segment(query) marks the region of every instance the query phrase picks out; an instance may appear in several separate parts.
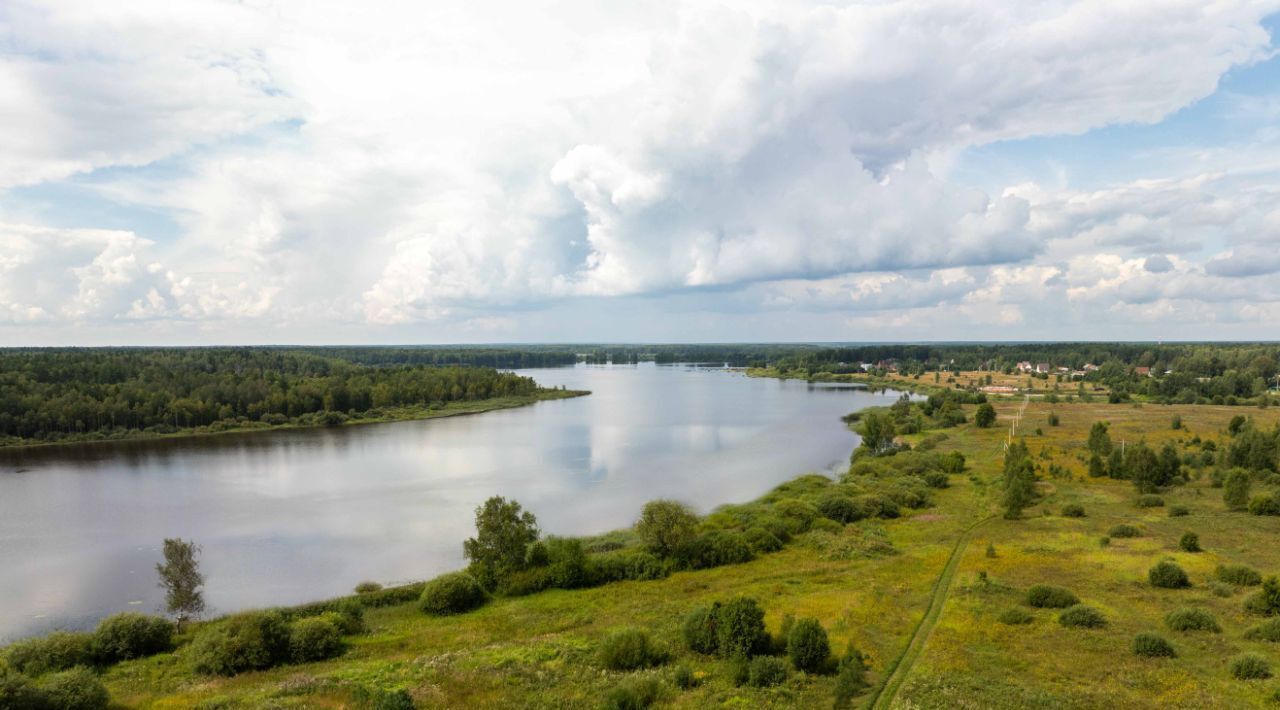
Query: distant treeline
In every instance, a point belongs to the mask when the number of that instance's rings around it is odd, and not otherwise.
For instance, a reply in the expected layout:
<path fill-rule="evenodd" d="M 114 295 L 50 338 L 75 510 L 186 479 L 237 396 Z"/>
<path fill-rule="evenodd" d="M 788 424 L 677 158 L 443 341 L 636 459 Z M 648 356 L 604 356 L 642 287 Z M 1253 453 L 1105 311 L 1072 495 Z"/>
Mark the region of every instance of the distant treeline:
<path fill-rule="evenodd" d="M 1034 344 L 931 344 L 828 347 L 782 356 L 772 365 L 781 370 L 806 372 L 810 374 L 862 372 L 864 363 L 877 370 L 893 367 L 903 374 L 915 374 L 943 369 L 949 370 L 1013 372 L 1020 361 L 1080 372 L 1088 365 L 1096 366 L 1082 377 L 1087 381 L 1103 382 L 1121 395 L 1136 394 L 1164 400 L 1190 403 L 1205 399 L 1256 398 L 1280 384 L 1276 378 L 1280 368 L 1280 344 L 1212 343 L 1147 344 L 1139 343 L 1038 343 Z M 1055 377 L 1055 371 L 1040 376 Z"/>
<path fill-rule="evenodd" d="M 340 423 L 345 415 L 401 407 L 434 407 L 454 402 L 533 394 L 539 390 L 533 379 L 485 367 L 433 366 L 397 363 L 397 350 L 372 349 L 173 348 L 169 349 L 0 349 L 0 439 L 53 441 L 93 434 L 113 436 L 139 430 L 166 433 L 181 429 L 214 425 L 229 429 L 244 423 L 281 424 L 309 416 L 320 420 L 298 422 L 311 424 Z M 474 361 L 513 357 L 477 349 Z"/>

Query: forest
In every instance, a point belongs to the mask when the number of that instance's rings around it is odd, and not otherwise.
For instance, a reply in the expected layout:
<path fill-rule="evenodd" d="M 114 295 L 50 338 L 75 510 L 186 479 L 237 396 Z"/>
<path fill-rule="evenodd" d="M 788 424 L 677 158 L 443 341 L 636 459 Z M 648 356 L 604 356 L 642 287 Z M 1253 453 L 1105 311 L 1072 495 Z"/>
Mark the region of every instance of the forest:
<path fill-rule="evenodd" d="M 533 379 L 487 367 L 463 367 L 464 363 L 537 361 L 542 355 L 458 349 L 452 365 L 440 350 L 212 348 L 120 349 L 0 349 L 0 443 L 29 443 L 92 438 L 115 438 L 139 432 L 164 434 L 195 427 L 208 427 L 212 430 L 288 424 L 342 424 L 348 416 L 377 415 L 382 410 L 406 407 L 434 408 L 457 402 L 535 395 L 541 391 Z"/>

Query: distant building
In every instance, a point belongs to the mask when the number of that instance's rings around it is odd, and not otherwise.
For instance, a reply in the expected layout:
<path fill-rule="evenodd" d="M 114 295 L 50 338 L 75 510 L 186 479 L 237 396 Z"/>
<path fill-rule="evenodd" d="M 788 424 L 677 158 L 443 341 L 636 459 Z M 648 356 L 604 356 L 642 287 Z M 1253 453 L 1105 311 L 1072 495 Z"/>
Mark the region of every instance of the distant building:
<path fill-rule="evenodd" d="M 1051 365 L 1048 363 L 1038 363 L 1035 367 L 1035 372 L 1041 374 L 1045 374 L 1049 373 L 1051 369 Z"/>
<path fill-rule="evenodd" d="M 1086 363 L 1082 368 L 1086 373 L 1095 371 L 1099 369 L 1098 366 L 1091 363 Z"/>
<path fill-rule="evenodd" d="M 1022 361 L 1017 364 L 1018 371 L 1025 373 L 1029 373 L 1034 369 L 1031 363 L 1027 361 Z"/>
<path fill-rule="evenodd" d="M 1140 366 L 1135 368 L 1135 373 L 1140 376 L 1151 377 L 1151 367 Z"/>

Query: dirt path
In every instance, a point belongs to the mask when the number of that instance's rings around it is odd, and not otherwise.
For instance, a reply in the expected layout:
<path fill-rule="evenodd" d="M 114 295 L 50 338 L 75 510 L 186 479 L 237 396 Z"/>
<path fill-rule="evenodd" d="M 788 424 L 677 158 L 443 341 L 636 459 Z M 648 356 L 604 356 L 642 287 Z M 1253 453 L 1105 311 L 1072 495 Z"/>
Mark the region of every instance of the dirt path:
<path fill-rule="evenodd" d="M 966 529 L 957 542 L 935 586 L 927 609 L 903 652 L 887 670 L 888 674 L 884 682 L 868 701 L 867 707 L 873 710 L 880 710 L 889 708 L 925 645 L 939 617 L 964 551 L 979 526 L 992 518 L 988 517 L 976 522 Z"/>

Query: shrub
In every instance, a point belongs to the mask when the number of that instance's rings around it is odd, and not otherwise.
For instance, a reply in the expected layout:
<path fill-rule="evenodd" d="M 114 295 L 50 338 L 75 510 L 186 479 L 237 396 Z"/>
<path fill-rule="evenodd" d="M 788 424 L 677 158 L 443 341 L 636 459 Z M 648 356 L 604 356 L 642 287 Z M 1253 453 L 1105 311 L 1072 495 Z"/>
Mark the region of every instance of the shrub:
<path fill-rule="evenodd" d="M 1165 623 L 1173 631 L 1208 631 L 1216 633 L 1221 632 L 1221 628 L 1212 615 L 1205 610 L 1194 608 L 1180 608 L 1168 613 L 1165 618 Z"/>
<path fill-rule="evenodd" d="M 1239 586 L 1255 586 L 1262 583 L 1262 578 L 1259 572 L 1245 565 L 1219 565 L 1215 571 L 1216 578 L 1223 582 Z"/>
<path fill-rule="evenodd" d="M 634 629 L 628 629 L 612 633 L 603 640 L 598 651 L 599 660 L 606 669 L 617 671 L 630 671 L 660 665 L 666 662 L 668 656 L 653 643 L 646 632 Z"/>
<path fill-rule="evenodd" d="M 486 600 L 485 593 L 476 579 L 466 572 L 456 572 L 442 575 L 428 582 L 423 589 L 419 601 L 419 609 L 426 614 L 443 615 L 463 613 L 481 606 Z"/>
<path fill-rule="evenodd" d="M 806 532 L 814 520 L 819 517 L 819 511 L 813 506 L 796 498 L 788 498 L 777 502 L 773 506 L 773 512 L 786 523 L 791 534 Z"/>
<path fill-rule="evenodd" d="M 1275 643 L 1280 642 L 1280 618 L 1274 618 L 1249 628 L 1244 634 L 1245 640 L 1264 641 Z"/>
<path fill-rule="evenodd" d="M 1176 653 L 1172 645 L 1165 638 L 1153 633 L 1143 632 L 1135 636 L 1132 647 L 1135 655 L 1146 657 L 1176 657 Z"/>
<path fill-rule="evenodd" d="M 749 667 L 748 684 L 753 687 L 770 687 L 778 685 L 786 681 L 788 673 L 787 665 L 781 659 L 770 656 L 757 656 L 751 660 Z"/>
<path fill-rule="evenodd" d="M 1165 503 L 1161 496 L 1150 494 L 1139 496 L 1136 502 L 1137 506 L 1142 508 L 1159 507 L 1163 507 Z"/>
<path fill-rule="evenodd" d="M 829 494 L 822 497 L 817 504 L 817 509 L 825 518 L 842 523 L 854 522 L 867 517 L 866 509 L 848 496 L 836 494 Z"/>
<path fill-rule="evenodd" d="M 843 524 L 826 518 L 820 518 L 813 521 L 810 528 L 810 532 L 822 532 L 832 534 L 837 534 L 842 530 Z"/>
<path fill-rule="evenodd" d="M 1064 588 L 1050 585 L 1038 584 L 1029 588 L 1027 595 L 1027 605 L 1038 608 L 1064 608 L 1079 604 L 1079 599 L 1075 594 Z"/>
<path fill-rule="evenodd" d="M 742 686 L 748 683 L 750 674 L 750 662 L 746 657 L 740 658 L 732 659 L 729 665 L 729 674 L 731 683 L 736 687 Z"/>
<path fill-rule="evenodd" d="M 636 532 L 645 546 L 653 553 L 663 557 L 672 555 L 680 545 L 693 538 L 698 524 L 698 517 L 689 507 L 675 500 L 653 500 L 645 505 L 635 526 Z"/>
<path fill-rule="evenodd" d="M 782 519 L 774 515 L 767 515 L 759 517 L 755 521 L 756 525 L 772 534 L 785 544 L 790 541 L 792 535 L 789 525 Z"/>
<path fill-rule="evenodd" d="M 1106 619 L 1097 609 L 1083 604 L 1076 604 L 1061 612 L 1058 619 L 1061 626 L 1077 628 L 1099 628 L 1106 626 Z"/>
<path fill-rule="evenodd" d="M 364 621 L 364 606 L 358 599 L 344 598 L 338 600 L 332 605 L 332 609 L 326 613 L 331 615 L 331 619 L 338 627 L 343 635 L 352 635 L 361 633 L 365 630 Z"/>
<path fill-rule="evenodd" d="M 673 557 L 678 565 L 686 569 L 705 569 L 724 565 L 741 563 L 749 561 L 754 557 L 743 535 L 735 531 L 721 531 L 717 530 L 705 534 L 684 543 L 676 550 Z"/>
<path fill-rule="evenodd" d="M 167 651 L 171 648 L 174 625 L 165 618 L 132 612 L 124 612 L 104 618 L 98 625 L 93 635 L 92 646 L 93 654 L 97 662 L 110 664 L 126 660 L 148 656 Z"/>
<path fill-rule="evenodd" d="M 1150 568 L 1148 575 L 1149 582 L 1152 586 L 1160 588 L 1182 588 L 1189 587 L 1190 583 L 1187 574 L 1181 567 L 1171 560 L 1163 560 Z"/>
<path fill-rule="evenodd" d="M 1169 507 L 1168 514 L 1171 517 L 1179 517 L 1188 516 L 1190 513 L 1189 509 L 1185 506 L 1179 505 Z"/>
<path fill-rule="evenodd" d="M 1266 516 L 1273 516 L 1280 515 L 1280 504 L 1272 494 L 1261 494 L 1253 497 L 1249 502 L 1248 507 L 1248 512 L 1253 515 Z"/>
<path fill-rule="evenodd" d="M 1247 612 L 1265 616 L 1271 616 L 1280 615 L 1280 582 L 1274 575 L 1264 580 L 1261 589 L 1245 600 L 1245 608 Z"/>
<path fill-rule="evenodd" d="M 719 654 L 728 657 L 747 657 L 767 648 L 769 640 L 763 623 L 764 613 L 754 598 L 739 597 L 720 606 L 716 614 L 716 623 L 717 645 Z"/>
<path fill-rule="evenodd" d="M 1008 625 L 1019 625 L 1028 624 L 1033 621 L 1033 616 L 1024 610 L 1016 607 L 1005 610 L 997 618 L 998 622 Z"/>
<path fill-rule="evenodd" d="M 581 541 L 574 538 L 550 537 L 545 542 L 548 575 L 552 586 L 565 589 L 572 589 L 585 586 L 588 580 L 586 554 Z"/>
<path fill-rule="evenodd" d="M 44 636 L 16 642 L 4 649 L 4 658 L 13 670 L 34 677 L 48 672 L 65 670 L 73 667 L 90 665 L 93 661 L 92 642 L 93 638 L 90 634 L 77 632 L 55 631 Z"/>
<path fill-rule="evenodd" d="M 320 616 L 303 618 L 296 621 L 290 626 L 289 651 L 290 659 L 296 663 L 314 662 L 335 657 L 341 654 L 344 649 L 340 624 L 341 615 L 331 612 Z"/>
<path fill-rule="evenodd" d="M 1203 551 L 1199 541 L 1198 534 L 1194 532 L 1188 531 L 1183 534 L 1179 541 L 1179 547 L 1182 551 L 1195 553 Z"/>
<path fill-rule="evenodd" d="M 215 675 L 231 675 L 250 670 L 258 670 L 272 667 L 288 660 L 290 649 L 290 629 L 280 612 L 249 612 L 230 617 L 224 623 L 204 629 L 191 644 L 190 657 L 196 672 Z"/>
<path fill-rule="evenodd" d="M 698 679 L 690 668 L 686 665 L 682 664 L 675 669 L 672 675 L 672 684 L 677 688 L 681 690 L 687 690 L 695 687 L 698 683 Z"/>
<path fill-rule="evenodd" d="M 1242 469 L 1237 468 L 1230 471 L 1225 480 L 1223 500 L 1229 509 L 1237 510 L 1246 508 L 1249 501 L 1249 495 L 1251 488 L 1251 481 L 1249 473 Z"/>
<path fill-rule="evenodd" d="M 1141 530 L 1135 526 L 1128 524 L 1118 524 L 1109 529 L 1108 536 L 1112 538 L 1134 538 L 1142 536 Z"/>
<path fill-rule="evenodd" d="M 632 678 L 625 681 L 611 690 L 606 694 L 603 704 L 604 710 L 641 710 L 654 704 L 660 696 L 661 690 L 657 681 L 651 678 L 637 679 Z"/>
<path fill-rule="evenodd" d="M 506 597 L 517 597 L 530 595 L 554 587 L 553 578 L 550 570 L 545 567 L 536 567 L 508 574 L 501 582 L 495 591 L 498 595 Z"/>
<path fill-rule="evenodd" d="M 865 495 L 858 497 L 857 501 L 866 508 L 869 514 L 879 518 L 890 519 L 894 519 L 900 517 L 901 513 L 899 505 L 893 501 L 883 497 L 875 495 Z"/>
<path fill-rule="evenodd" d="M 96 675 L 86 667 L 79 667 L 49 675 L 40 680 L 38 687 L 49 707 L 61 710 L 105 710 L 109 703 L 108 692 Z"/>
<path fill-rule="evenodd" d="M 645 580 L 660 579 L 669 575 L 673 564 L 647 552 L 635 550 L 592 555 L 588 556 L 586 562 L 586 572 L 589 585 L 598 585 L 620 580 Z"/>
<path fill-rule="evenodd" d="M 946 473 L 939 471 L 925 473 L 922 478 L 926 485 L 931 488 L 940 489 L 944 489 L 949 487 L 949 478 Z"/>
<path fill-rule="evenodd" d="M 1232 596 L 1238 590 L 1235 586 L 1219 581 L 1215 580 L 1208 583 L 1207 588 L 1216 596 L 1224 598 Z"/>
<path fill-rule="evenodd" d="M 839 662 L 834 691 L 834 708 L 846 708 L 850 706 L 854 697 L 868 687 L 866 676 L 866 664 L 863 655 L 850 643 L 846 652 Z"/>
<path fill-rule="evenodd" d="M 761 527 L 752 527 L 745 532 L 743 537 L 749 547 L 753 553 L 759 554 L 778 551 L 785 545 L 777 536 Z"/>
<path fill-rule="evenodd" d="M 1240 680 L 1264 679 L 1272 677 L 1272 673 L 1269 662 L 1263 656 L 1253 653 L 1246 653 L 1236 656 L 1230 663 L 1230 670 L 1233 677 Z"/>
<path fill-rule="evenodd" d="M 787 639 L 787 654 L 794 667 L 798 670 L 815 674 L 823 669 L 830 655 L 830 648 L 828 636 L 818 620 L 809 618 L 797 620 L 791 627 Z"/>
<path fill-rule="evenodd" d="M 48 703 L 45 694 L 27 677 L 0 663 L 0 708 L 19 710 L 27 708 L 36 709 L 47 707 Z"/>
<path fill-rule="evenodd" d="M 355 593 L 360 594 L 366 594 L 383 590 L 383 585 L 376 582 L 370 581 L 365 581 L 356 585 L 354 589 Z"/>
<path fill-rule="evenodd" d="M 1061 515 L 1064 517 L 1080 518 L 1086 515 L 1085 511 L 1082 505 L 1074 503 L 1064 505 L 1061 510 Z"/>
<path fill-rule="evenodd" d="M 710 655 L 715 655 L 719 651 L 718 629 L 718 614 L 721 605 L 718 601 L 709 606 L 697 608 L 690 612 L 685 618 L 682 625 L 682 637 L 687 648 L 695 652 Z"/>

